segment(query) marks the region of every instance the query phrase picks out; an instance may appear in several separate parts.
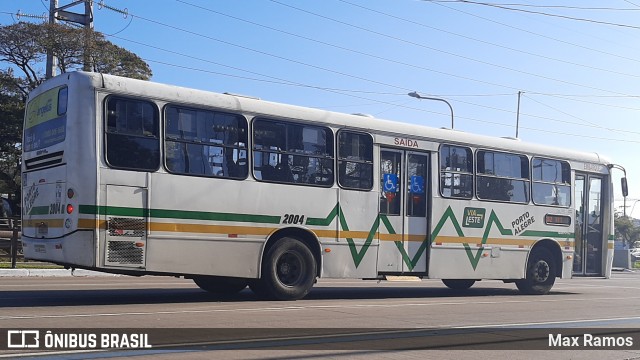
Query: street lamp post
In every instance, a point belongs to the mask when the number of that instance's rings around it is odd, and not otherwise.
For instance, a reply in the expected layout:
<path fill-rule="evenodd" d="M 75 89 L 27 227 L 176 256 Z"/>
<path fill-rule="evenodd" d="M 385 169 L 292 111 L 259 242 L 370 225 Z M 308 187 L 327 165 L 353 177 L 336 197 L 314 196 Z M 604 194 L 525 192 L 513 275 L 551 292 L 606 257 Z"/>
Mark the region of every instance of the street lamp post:
<path fill-rule="evenodd" d="M 440 98 L 429 97 L 423 96 L 418 93 L 414 91 L 415 92 L 412 92 L 408 93 L 408 95 L 415 98 L 422 99 L 440 101 L 445 103 L 449 106 L 451 113 L 451 129 L 454 129 L 454 112 L 452 107 L 450 103 L 444 99 Z"/>

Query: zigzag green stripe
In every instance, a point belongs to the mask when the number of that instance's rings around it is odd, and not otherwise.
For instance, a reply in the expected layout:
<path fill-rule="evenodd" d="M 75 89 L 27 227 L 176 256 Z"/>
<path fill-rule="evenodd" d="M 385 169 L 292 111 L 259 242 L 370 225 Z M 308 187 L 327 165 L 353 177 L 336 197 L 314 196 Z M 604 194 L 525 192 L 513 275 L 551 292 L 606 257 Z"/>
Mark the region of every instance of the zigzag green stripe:
<path fill-rule="evenodd" d="M 86 214 L 128 216 L 146 216 L 158 218 L 169 218 L 264 223 L 279 224 L 281 219 L 279 216 L 224 213 L 154 209 L 105 206 L 79 205 L 79 213 Z M 387 216 L 379 213 L 373 222 L 363 246 L 358 250 L 353 238 L 346 238 L 356 268 L 360 265 L 375 237 L 381 222 L 389 234 L 397 234 Z M 344 231 L 349 231 L 349 226 L 341 206 L 338 202 L 325 218 L 307 218 L 306 225 L 313 226 L 329 226 L 338 216 L 339 226 Z M 411 272 L 414 269 L 429 244 L 429 237 L 425 237 L 412 259 L 405 249 L 403 241 L 394 241 L 403 261 Z M 464 233 L 450 205 L 440 218 L 431 235 L 431 240 L 436 238 L 449 219 L 458 236 L 465 237 Z M 481 244 L 485 246 L 494 224 L 502 236 L 513 236 L 513 231 L 504 228 L 494 211 L 492 210 L 482 237 Z M 525 230 L 520 236 L 565 238 L 566 239 L 573 238 L 576 234 L 545 231 Z M 476 269 L 484 249 L 482 245 L 474 254 L 469 244 L 464 242 L 464 247 L 473 269 Z M 31 210 L 31 213 L 49 212 L 47 207 L 39 207 Z"/>
<path fill-rule="evenodd" d="M 495 223 L 502 236 L 513 235 L 512 231 L 508 230 L 503 227 L 494 211 L 492 210 L 490 215 L 481 242 L 482 245 L 486 244 L 488 238 L 493 224 Z M 464 243 L 463 245 L 466 251 L 468 257 L 474 270 L 475 270 L 479 262 L 482 253 L 484 249 L 482 246 L 477 250 L 475 256 L 472 252 L 468 243 Z"/>
<path fill-rule="evenodd" d="M 332 210 L 327 217 L 323 218 L 307 218 L 306 223 L 306 225 L 317 226 L 329 226 L 340 210 L 340 206 L 338 202 L 335 207 Z"/>

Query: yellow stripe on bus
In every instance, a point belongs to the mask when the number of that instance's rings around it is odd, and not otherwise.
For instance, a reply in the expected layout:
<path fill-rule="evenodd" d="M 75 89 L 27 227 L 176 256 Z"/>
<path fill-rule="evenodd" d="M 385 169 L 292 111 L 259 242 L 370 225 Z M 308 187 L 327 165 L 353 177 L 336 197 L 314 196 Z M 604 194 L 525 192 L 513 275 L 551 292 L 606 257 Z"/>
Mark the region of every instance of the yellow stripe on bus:
<path fill-rule="evenodd" d="M 275 227 L 261 227 L 195 224 L 150 222 L 149 227 L 150 231 L 166 232 L 189 233 L 248 235 L 255 235 L 266 236 L 279 229 Z M 310 229 L 318 238 L 366 239 L 370 236 L 368 231 L 354 231 L 318 230 Z M 439 236 L 432 241 L 437 244 L 463 244 L 478 245 L 482 244 L 482 237 Z M 377 233 L 375 237 L 382 241 L 398 241 L 421 242 L 425 240 L 426 234 L 415 235 L 409 234 L 393 234 Z M 537 240 L 517 238 L 488 238 L 485 245 L 510 245 L 531 247 Z M 78 219 L 79 228 L 86 229 L 106 229 L 106 221 L 90 219 Z M 36 227 L 43 222 L 47 223 L 49 227 L 63 227 L 63 220 L 59 219 L 52 220 L 26 221 L 26 226 Z M 567 241 L 562 241 L 561 245 L 567 245 Z M 569 246 L 573 246 L 573 241 L 569 241 Z M 613 249 L 613 244 L 609 244 L 609 249 Z"/>
<path fill-rule="evenodd" d="M 434 243 L 451 244 L 462 244 L 464 243 L 472 245 L 477 245 L 482 244 L 482 237 L 468 237 L 446 236 L 439 236 L 434 239 Z M 532 246 L 537 240 L 520 239 L 512 238 L 487 238 L 485 245 L 499 245 Z"/>
<path fill-rule="evenodd" d="M 41 220 L 26 220 L 22 222 L 22 227 L 32 227 L 36 228 L 43 225 L 47 225 L 48 228 L 62 228 L 64 223 L 64 219 L 45 219 Z"/>

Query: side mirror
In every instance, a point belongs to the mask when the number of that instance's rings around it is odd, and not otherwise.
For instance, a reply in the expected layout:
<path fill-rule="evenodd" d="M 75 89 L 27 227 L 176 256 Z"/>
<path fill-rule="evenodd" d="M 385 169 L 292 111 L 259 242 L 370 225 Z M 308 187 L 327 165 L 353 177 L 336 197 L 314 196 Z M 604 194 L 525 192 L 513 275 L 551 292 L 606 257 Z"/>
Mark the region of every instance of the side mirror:
<path fill-rule="evenodd" d="M 622 193 L 624 197 L 627 197 L 628 195 L 628 186 L 627 179 L 628 178 L 625 177 L 621 178 L 621 183 Z"/>

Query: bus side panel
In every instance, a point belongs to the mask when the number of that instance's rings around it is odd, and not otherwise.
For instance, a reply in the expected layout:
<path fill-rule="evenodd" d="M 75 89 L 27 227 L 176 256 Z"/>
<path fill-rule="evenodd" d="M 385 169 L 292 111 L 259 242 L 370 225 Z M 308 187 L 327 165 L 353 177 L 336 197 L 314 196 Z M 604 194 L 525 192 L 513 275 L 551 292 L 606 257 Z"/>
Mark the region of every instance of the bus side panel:
<path fill-rule="evenodd" d="M 534 207 L 529 205 L 457 200 L 451 202 L 441 198 L 435 198 L 434 203 L 431 257 L 429 267 L 429 276 L 433 278 L 456 279 L 520 279 L 524 277 L 529 251 L 541 239 L 549 239 L 557 243 L 562 251 L 563 264 L 558 264 L 565 277 L 570 277 L 572 261 L 566 257 L 573 252 L 573 228 L 569 227 L 548 226 L 543 222 L 546 213 L 569 215 L 572 210 L 565 208 Z"/>
<path fill-rule="evenodd" d="M 377 212 L 378 204 L 378 193 L 373 191 L 357 191 L 341 189 L 339 202 L 326 220 L 333 219 L 331 226 L 338 229 L 338 236 L 324 237 L 323 248 L 331 251 L 323 253 L 323 277 L 338 278 L 374 278 L 377 274 L 377 256 L 379 248 Z"/>
<path fill-rule="evenodd" d="M 150 213 L 147 256 L 146 263 L 148 271 L 258 278 L 262 256 L 267 239 L 279 229 L 294 227 L 301 228 L 317 241 L 316 236 L 306 225 L 309 218 L 326 218 L 335 206 L 337 198 L 336 189 L 328 188 L 293 186 L 277 184 L 259 183 L 250 179 L 245 181 L 157 173 L 151 174 L 150 199 Z M 335 239 L 335 228 L 330 223 L 320 235 Z"/>

